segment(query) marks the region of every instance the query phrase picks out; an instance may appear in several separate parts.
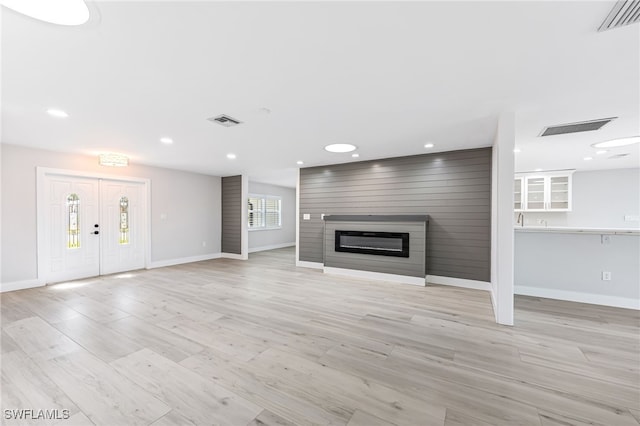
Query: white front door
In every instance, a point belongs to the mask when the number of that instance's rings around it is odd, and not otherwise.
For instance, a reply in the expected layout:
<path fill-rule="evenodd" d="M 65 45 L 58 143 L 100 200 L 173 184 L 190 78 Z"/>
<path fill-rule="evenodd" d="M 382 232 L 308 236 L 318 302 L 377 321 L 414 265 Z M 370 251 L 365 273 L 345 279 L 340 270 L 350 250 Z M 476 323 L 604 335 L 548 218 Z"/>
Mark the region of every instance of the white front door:
<path fill-rule="evenodd" d="M 99 275 L 100 269 L 100 234 L 94 234 L 98 231 L 99 219 L 99 180 L 95 179 L 48 175 L 45 181 L 46 204 L 44 213 L 45 217 L 46 237 L 43 242 L 48 255 L 42 260 L 45 264 L 46 278 L 47 282 L 55 282 Z"/>
<path fill-rule="evenodd" d="M 39 228 L 39 244 L 43 245 L 39 250 L 39 270 L 47 283 L 52 283 L 144 268 L 146 248 L 146 186 L 145 182 L 94 178 L 52 173 L 45 173 L 41 182 L 43 194 L 38 209 L 41 216 Z"/>
<path fill-rule="evenodd" d="M 144 199 L 144 184 L 135 182 L 101 180 L 101 195 L 100 199 L 102 212 L 101 229 L 101 274 L 107 274 L 144 268 L 145 264 L 144 227 L 142 199 Z"/>

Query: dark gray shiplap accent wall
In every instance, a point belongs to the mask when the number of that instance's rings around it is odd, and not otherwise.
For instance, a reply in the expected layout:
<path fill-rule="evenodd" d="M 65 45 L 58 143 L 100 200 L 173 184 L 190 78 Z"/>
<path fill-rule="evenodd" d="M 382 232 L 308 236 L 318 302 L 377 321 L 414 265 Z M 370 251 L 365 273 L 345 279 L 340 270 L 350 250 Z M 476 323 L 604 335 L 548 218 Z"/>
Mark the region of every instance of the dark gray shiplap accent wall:
<path fill-rule="evenodd" d="M 243 205 L 241 201 L 242 195 L 242 176 L 238 175 L 239 176 L 222 177 L 221 184 L 222 204 L 222 236 L 221 249 L 223 253 L 241 254 L 241 241 L 242 231 L 241 227 L 242 213 L 241 209 Z"/>
<path fill-rule="evenodd" d="M 425 214 L 430 216 L 427 241 L 427 274 L 432 275 L 486 281 L 490 281 L 491 163 L 491 148 L 447 152 L 300 169 L 300 227 L 299 252 L 301 261 L 323 263 L 323 223 L 320 214 Z M 311 220 L 303 220 L 303 214 L 311 214 Z"/>

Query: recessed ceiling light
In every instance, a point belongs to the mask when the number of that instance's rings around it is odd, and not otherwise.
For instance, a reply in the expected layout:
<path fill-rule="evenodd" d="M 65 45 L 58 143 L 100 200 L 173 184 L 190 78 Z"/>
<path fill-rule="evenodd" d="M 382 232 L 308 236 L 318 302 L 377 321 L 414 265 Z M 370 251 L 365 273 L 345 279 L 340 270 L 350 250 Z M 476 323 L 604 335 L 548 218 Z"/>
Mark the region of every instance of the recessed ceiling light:
<path fill-rule="evenodd" d="M 424 145 L 424 148 L 433 148 L 434 146 L 434 144 L 432 143 L 428 143 Z"/>
<path fill-rule="evenodd" d="M 352 155 L 353 158 L 358 158 L 359 156 L 359 154 L 357 153 L 355 153 L 353 154 Z"/>
<path fill-rule="evenodd" d="M 515 153 L 519 153 L 522 151 L 518 148 L 514 148 L 513 152 Z"/>
<path fill-rule="evenodd" d="M 624 146 L 640 143 L 640 136 L 635 136 L 633 137 L 621 138 L 592 144 L 592 147 L 597 148 L 608 148 Z"/>
<path fill-rule="evenodd" d="M 49 115 L 60 118 L 66 118 L 69 116 L 68 115 L 65 111 L 57 109 L 48 109 L 47 112 Z"/>
<path fill-rule="evenodd" d="M 537 172 L 540 172 L 544 170 L 542 168 L 538 168 L 534 170 Z"/>
<path fill-rule="evenodd" d="M 606 154 L 609 151 L 605 150 L 600 150 L 595 153 L 598 155 Z"/>
<path fill-rule="evenodd" d="M 584 161 L 588 161 L 593 160 L 593 158 L 588 156 L 589 157 L 584 157 L 583 159 Z"/>
<path fill-rule="evenodd" d="M 90 15 L 87 7 L 83 0 L 60 0 L 56 1 L 52 0 L 0 0 L 0 4 L 17 12 L 38 20 L 60 25 L 68 25 L 68 26 L 84 24 L 88 20 Z"/>
<path fill-rule="evenodd" d="M 173 140 L 172 139 L 167 137 L 162 137 L 164 138 L 160 138 L 160 141 L 165 144 L 172 144 L 173 142 Z"/>
<path fill-rule="evenodd" d="M 296 164 L 301 165 L 305 164 L 304 163 L 304 162 L 300 160 L 296 162 Z"/>
<path fill-rule="evenodd" d="M 236 159 L 236 155 L 232 153 L 229 153 L 225 156 L 229 159 Z"/>
<path fill-rule="evenodd" d="M 329 152 L 338 153 L 345 153 L 353 151 L 357 149 L 357 147 L 351 144 L 332 144 L 325 146 L 324 149 Z"/>

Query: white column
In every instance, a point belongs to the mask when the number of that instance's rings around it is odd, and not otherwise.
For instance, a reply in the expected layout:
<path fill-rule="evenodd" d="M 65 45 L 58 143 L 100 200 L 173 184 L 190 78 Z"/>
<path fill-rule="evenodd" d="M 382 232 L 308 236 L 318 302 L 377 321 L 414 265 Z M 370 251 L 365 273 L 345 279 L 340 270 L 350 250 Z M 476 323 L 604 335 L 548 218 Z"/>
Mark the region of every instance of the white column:
<path fill-rule="evenodd" d="M 248 195 L 248 190 L 249 184 L 248 179 L 248 175 L 243 174 L 241 177 L 241 260 L 248 260 L 248 256 L 249 252 L 248 247 L 248 239 L 249 235 L 248 230 L 248 209 L 247 205 Z"/>
<path fill-rule="evenodd" d="M 513 208 L 514 196 L 513 192 L 514 178 L 515 116 L 514 112 L 505 112 L 500 115 L 493 147 L 492 160 L 492 215 L 491 219 L 492 229 L 491 241 L 492 245 L 491 254 L 491 292 L 496 322 L 505 325 L 514 325 L 514 239 Z"/>

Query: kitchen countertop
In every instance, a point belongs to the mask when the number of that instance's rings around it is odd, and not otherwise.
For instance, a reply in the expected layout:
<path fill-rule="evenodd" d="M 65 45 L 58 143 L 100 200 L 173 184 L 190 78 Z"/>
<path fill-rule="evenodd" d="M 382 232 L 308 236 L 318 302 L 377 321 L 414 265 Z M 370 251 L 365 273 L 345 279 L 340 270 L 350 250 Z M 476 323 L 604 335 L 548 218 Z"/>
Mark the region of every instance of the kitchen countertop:
<path fill-rule="evenodd" d="M 522 227 L 518 226 L 514 226 L 514 230 L 517 232 L 542 232 L 555 233 L 602 234 L 625 235 L 640 235 L 640 228 L 608 228 L 586 227 L 572 227 L 550 226 L 546 227 L 544 226 L 526 226 Z"/>

